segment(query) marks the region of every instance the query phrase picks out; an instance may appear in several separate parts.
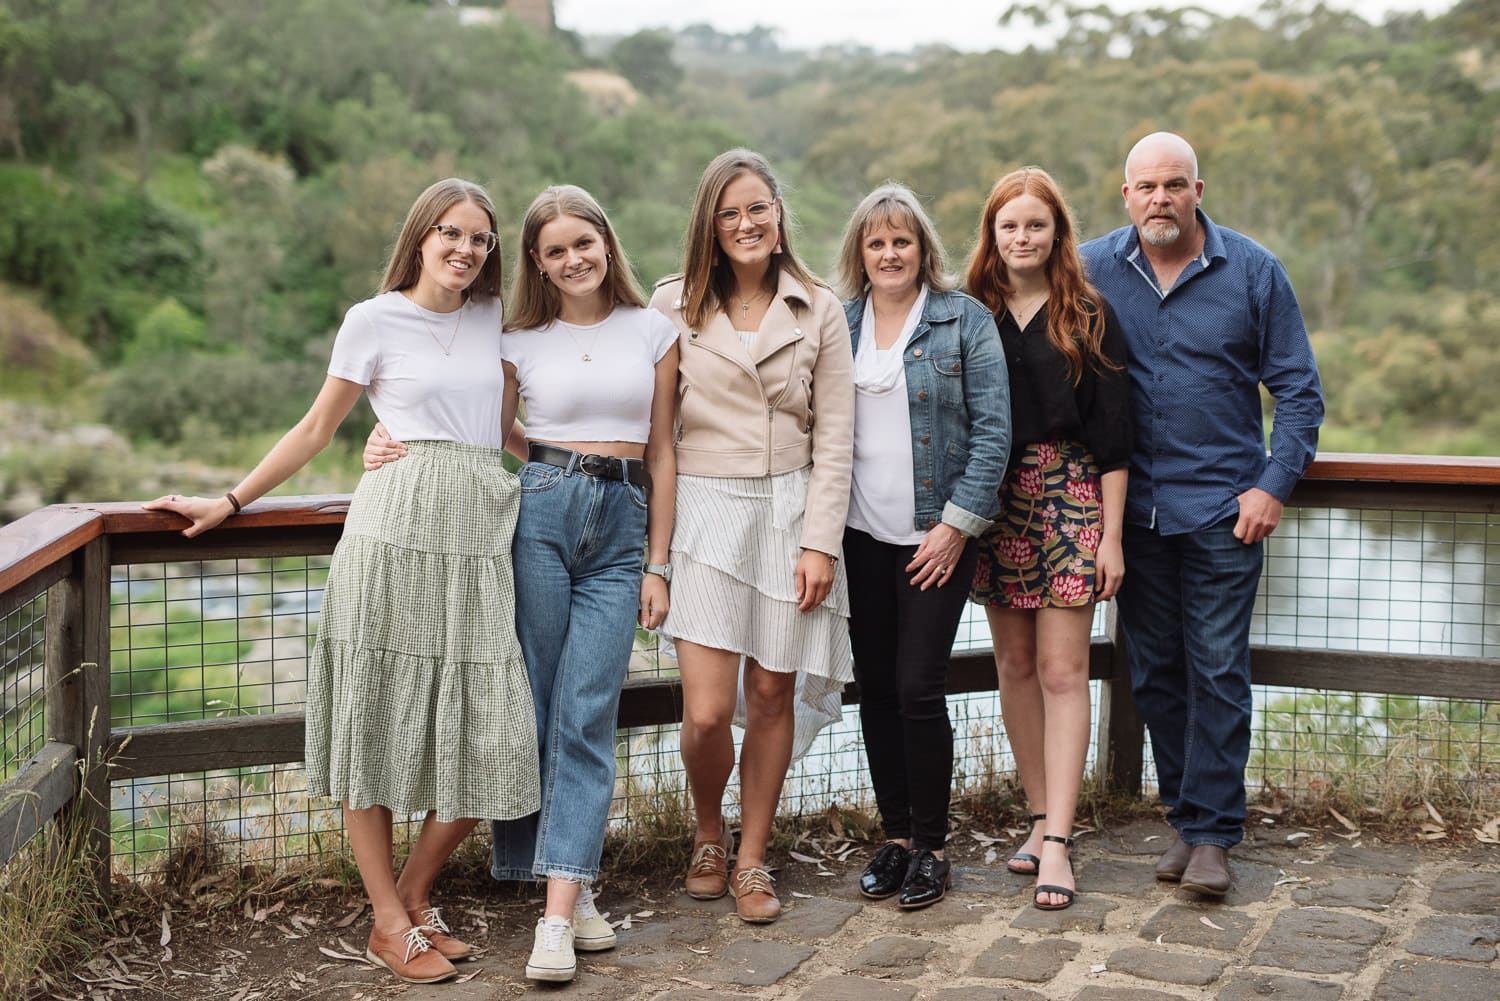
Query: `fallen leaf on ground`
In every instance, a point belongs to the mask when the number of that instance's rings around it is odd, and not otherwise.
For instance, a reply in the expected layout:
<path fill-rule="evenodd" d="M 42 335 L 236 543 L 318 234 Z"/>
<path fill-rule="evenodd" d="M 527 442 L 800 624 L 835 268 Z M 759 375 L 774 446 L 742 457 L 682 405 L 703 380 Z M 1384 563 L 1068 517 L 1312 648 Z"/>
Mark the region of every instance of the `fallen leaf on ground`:
<path fill-rule="evenodd" d="M 792 891 L 792 895 L 794 898 L 809 899 L 815 895 L 796 891 Z"/>
<path fill-rule="evenodd" d="M 1436 824 L 1446 826 L 1446 822 L 1439 812 L 1433 806 L 1430 801 L 1424 800 L 1424 805 L 1429 815 Z"/>
<path fill-rule="evenodd" d="M 160 922 L 161 928 L 160 940 L 159 945 L 166 946 L 171 942 L 172 936 L 171 928 L 168 921 L 167 909 L 163 909 Z"/>
<path fill-rule="evenodd" d="M 1328 807 L 1328 812 L 1337 822 L 1347 830 L 1352 832 L 1359 833 L 1359 827 L 1332 807 Z"/>
<path fill-rule="evenodd" d="M 333 923 L 333 927 L 340 928 L 345 928 L 350 926 L 363 912 L 365 908 L 365 903 L 361 902 L 342 917 Z"/>
<path fill-rule="evenodd" d="M 1199 922 L 1204 925 L 1215 930 L 1224 930 L 1223 926 L 1218 925 L 1206 916 L 1200 916 Z"/>
<path fill-rule="evenodd" d="M 1108 969 L 1106 963 L 1097 963 L 1090 966 L 1090 973 L 1096 974 L 1104 972 Z"/>
<path fill-rule="evenodd" d="M 841 814 L 836 806 L 830 805 L 827 810 L 826 816 L 830 828 L 837 837 L 845 837 L 845 832 Z"/>
<path fill-rule="evenodd" d="M 1285 836 L 1285 841 L 1295 844 L 1312 836 L 1309 832 L 1297 831 Z"/>
<path fill-rule="evenodd" d="M 805 863 L 821 864 L 821 859 L 803 854 L 795 851 L 789 852 L 790 857 L 797 861 Z"/>
<path fill-rule="evenodd" d="M 643 910 L 641 911 L 635 912 L 634 916 L 638 918 L 649 918 L 654 916 L 654 910 Z"/>
<path fill-rule="evenodd" d="M 342 953 L 329 948 L 325 946 L 319 946 L 318 951 L 324 955 L 337 960 L 364 963 L 369 963 L 364 955 L 356 955 L 351 952 L 346 952 Z"/>

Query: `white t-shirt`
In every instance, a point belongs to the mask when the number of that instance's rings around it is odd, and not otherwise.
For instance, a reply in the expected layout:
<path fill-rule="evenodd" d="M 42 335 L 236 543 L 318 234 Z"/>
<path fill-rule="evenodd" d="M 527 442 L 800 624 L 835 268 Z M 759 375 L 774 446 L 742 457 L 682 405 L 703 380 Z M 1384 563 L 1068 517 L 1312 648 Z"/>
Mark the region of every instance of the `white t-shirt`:
<path fill-rule="evenodd" d="M 461 311 L 438 313 L 423 309 L 398 291 L 388 291 L 350 307 L 335 341 L 327 374 L 363 385 L 378 418 L 397 441 L 441 440 L 495 448 L 504 447 L 501 420 L 504 380 L 501 358 L 502 303 L 498 297 L 466 302 Z"/>
<path fill-rule="evenodd" d="M 515 366 L 520 395 L 526 402 L 526 431 L 528 438 L 550 441 L 602 442 L 613 441 L 645 443 L 649 439 L 651 410 L 655 386 L 655 366 L 677 340 L 677 332 L 671 321 L 657 310 L 619 305 L 602 322 L 584 327 L 556 320 L 544 327 L 513 330 L 502 335 L 503 358 Z"/>

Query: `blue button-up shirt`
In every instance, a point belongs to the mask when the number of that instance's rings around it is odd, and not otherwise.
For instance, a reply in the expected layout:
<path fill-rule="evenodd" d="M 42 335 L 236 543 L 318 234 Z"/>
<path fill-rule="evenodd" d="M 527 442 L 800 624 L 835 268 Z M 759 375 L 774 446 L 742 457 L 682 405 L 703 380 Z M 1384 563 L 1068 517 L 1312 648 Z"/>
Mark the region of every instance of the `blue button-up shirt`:
<path fill-rule="evenodd" d="M 1244 235 L 1216 226 L 1198 209 L 1206 240 L 1201 255 L 1187 266 L 1169 291 L 1161 289 L 1132 224 L 1081 246 L 1089 278 L 1115 309 L 1128 344 L 1138 423 L 1124 515 L 1128 523 L 1155 527 L 1164 535 L 1192 532 L 1238 513 L 1237 496 L 1255 486 L 1284 501 L 1313 458 L 1324 411 L 1320 382 L 1306 328 L 1287 274 L 1274 255 Z M 1263 384 L 1276 401 L 1267 457 L 1259 387 Z"/>

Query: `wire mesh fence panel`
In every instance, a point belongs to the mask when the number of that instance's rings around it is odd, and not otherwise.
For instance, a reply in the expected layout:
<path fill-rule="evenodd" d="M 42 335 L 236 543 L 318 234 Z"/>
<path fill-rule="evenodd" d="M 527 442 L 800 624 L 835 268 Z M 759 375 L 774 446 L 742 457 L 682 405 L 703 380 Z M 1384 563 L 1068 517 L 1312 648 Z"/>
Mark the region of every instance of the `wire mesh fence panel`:
<path fill-rule="evenodd" d="M 1500 518 L 1485 514 L 1291 508 L 1267 546 L 1266 567 L 1252 622 L 1252 644 L 1468 658 L 1500 658 Z M 1251 761 L 1246 780 L 1253 791 L 1296 798 L 1331 798 L 1383 807 L 1414 793 L 1442 788 L 1469 798 L 1495 787 L 1500 775 L 1500 703 L 1461 699 L 1327 691 L 1322 689 L 1255 686 Z"/>
<path fill-rule="evenodd" d="M 43 594 L 23 604 L 13 612 L 0 619 L 0 748 L 0 782 L 4 782 L 41 749 L 47 739 L 45 731 L 45 706 L 46 600 Z"/>

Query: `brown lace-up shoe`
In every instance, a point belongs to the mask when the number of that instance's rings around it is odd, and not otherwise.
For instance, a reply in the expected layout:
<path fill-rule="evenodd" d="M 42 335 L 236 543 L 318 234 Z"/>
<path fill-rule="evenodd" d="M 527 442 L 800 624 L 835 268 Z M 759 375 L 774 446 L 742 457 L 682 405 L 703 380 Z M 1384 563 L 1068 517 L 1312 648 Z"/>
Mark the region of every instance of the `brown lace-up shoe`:
<path fill-rule="evenodd" d="M 453 936 L 450 929 L 443 920 L 437 907 L 431 906 L 423 910 L 408 910 L 408 916 L 414 926 L 419 928 L 435 950 L 451 963 L 469 958 L 474 950 L 470 945 Z"/>
<path fill-rule="evenodd" d="M 412 927 L 401 933 L 386 935 L 372 929 L 367 946 L 366 957 L 373 964 L 387 969 L 399 979 L 411 983 L 434 983 L 456 976 L 457 971 L 450 962 L 434 949 L 418 927 Z"/>
<path fill-rule="evenodd" d="M 775 891 L 773 879 L 765 869 L 757 867 L 736 870 L 729 882 L 735 898 L 737 915 L 747 923 L 771 923 L 780 916 L 781 905 Z"/>
<path fill-rule="evenodd" d="M 1226 895 L 1231 885 L 1231 874 L 1229 869 L 1227 849 L 1216 845 L 1205 844 L 1192 847 L 1188 863 L 1181 876 L 1180 888 L 1207 896 L 1222 897 Z"/>
<path fill-rule="evenodd" d="M 733 847 L 733 835 L 724 823 L 718 842 L 696 842 L 683 887 L 691 898 L 705 900 L 721 898 L 728 890 L 728 860 Z"/>

